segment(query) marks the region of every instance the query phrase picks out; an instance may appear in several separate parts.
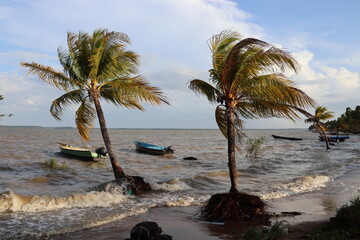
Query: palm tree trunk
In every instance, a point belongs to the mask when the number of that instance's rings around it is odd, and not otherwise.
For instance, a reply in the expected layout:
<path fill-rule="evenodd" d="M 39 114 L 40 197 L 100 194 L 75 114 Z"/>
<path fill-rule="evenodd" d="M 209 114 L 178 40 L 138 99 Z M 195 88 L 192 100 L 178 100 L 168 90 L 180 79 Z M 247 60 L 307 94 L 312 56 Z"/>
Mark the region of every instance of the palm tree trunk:
<path fill-rule="evenodd" d="M 329 144 L 329 140 L 325 132 L 326 131 L 323 131 L 325 142 L 326 140 L 326 149 L 329 150 L 330 148 Z"/>
<path fill-rule="evenodd" d="M 327 137 L 326 133 L 323 129 L 320 123 L 316 123 L 316 127 L 318 130 L 318 131 L 323 138 L 326 143 L 326 149 L 328 150 L 330 149 L 329 140 Z"/>
<path fill-rule="evenodd" d="M 98 118 L 101 131 L 104 143 L 108 152 L 111 163 L 116 181 L 121 181 L 125 176 L 125 174 L 120 165 L 119 161 L 113 151 L 112 148 L 111 144 L 110 139 L 106 125 L 104 114 L 98 97 L 95 93 L 92 95 Z"/>
<path fill-rule="evenodd" d="M 229 108 L 228 107 L 227 116 L 227 126 L 228 152 L 228 162 L 229 172 L 231 184 L 230 192 L 238 192 L 237 185 L 237 171 L 236 167 L 235 150 L 235 134 L 234 117 L 234 113 L 233 109 Z"/>

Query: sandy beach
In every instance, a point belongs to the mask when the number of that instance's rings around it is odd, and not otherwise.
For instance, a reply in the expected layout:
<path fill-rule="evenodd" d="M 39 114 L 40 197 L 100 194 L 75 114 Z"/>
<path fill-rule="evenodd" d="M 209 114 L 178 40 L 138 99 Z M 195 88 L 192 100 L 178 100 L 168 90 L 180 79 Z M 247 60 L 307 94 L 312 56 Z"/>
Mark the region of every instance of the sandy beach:
<path fill-rule="evenodd" d="M 174 207 L 159 207 L 150 209 L 148 212 L 135 216 L 129 217 L 113 223 L 82 231 L 55 237 L 54 239 L 83 239 L 106 240 L 124 239 L 130 236 L 130 230 L 138 223 L 144 221 L 152 221 L 157 222 L 165 234 L 171 235 L 175 239 L 234 239 L 241 239 L 241 235 L 246 228 L 263 225 L 267 226 L 277 221 L 283 221 L 288 229 L 288 235 L 283 239 L 309 239 L 309 231 L 316 225 L 327 220 L 335 215 L 337 209 L 359 193 L 360 185 L 360 177 L 359 179 L 360 168 L 349 172 L 342 177 L 335 180 L 329 184 L 326 188 L 316 191 L 291 197 L 284 198 L 280 200 L 268 201 L 269 206 L 268 211 L 274 213 L 299 211 L 303 214 L 297 216 L 272 218 L 268 221 L 264 222 L 244 221 L 231 221 L 223 223 L 212 223 L 200 218 L 197 214 L 200 206 Z"/>

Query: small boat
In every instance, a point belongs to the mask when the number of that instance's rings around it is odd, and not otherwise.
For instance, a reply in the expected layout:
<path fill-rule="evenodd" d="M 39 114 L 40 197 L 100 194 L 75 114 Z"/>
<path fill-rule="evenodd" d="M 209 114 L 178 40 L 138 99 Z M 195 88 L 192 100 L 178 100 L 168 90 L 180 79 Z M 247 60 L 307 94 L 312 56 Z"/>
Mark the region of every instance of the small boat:
<path fill-rule="evenodd" d="M 86 160 L 93 160 L 93 161 L 99 158 L 103 158 L 107 156 L 107 153 L 104 147 L 99 148 L 94 151 L 92 151 L 89 149 L 81 147 L 74 147 L 70 145 L 66 144 L 59 143 L 59 147 L 62 153 L 80 158 Z"/>
<path fill-rule="evenodd" d="M 299 141 L 303 140 L 303 138 L 291 137 L 280 136 L 276 135 L 272 135 L 273 138 L 278 139 L 283 139 L 288 140 Z"/>
<path fill-rule="evenodd" d="M 328 141 L 333 142 L 342 142 L 349 138 L 350 137 L 346 135 L 344 136 L 327 136 L 328 140 Z M 324 141 L 323 137 L 321 136 L 319 136 L 319 141 Z"/>
<path fill-rule="evenodd" d="M 174 153 L 175 150 L 170 146 L 167 147 L 159 146 L 143 142 L 137 141 L 133 141 L 136 147 L 136 151 L 141 153 L 145 153 L 155 155 L 161 155 L 170 154 Z"/>

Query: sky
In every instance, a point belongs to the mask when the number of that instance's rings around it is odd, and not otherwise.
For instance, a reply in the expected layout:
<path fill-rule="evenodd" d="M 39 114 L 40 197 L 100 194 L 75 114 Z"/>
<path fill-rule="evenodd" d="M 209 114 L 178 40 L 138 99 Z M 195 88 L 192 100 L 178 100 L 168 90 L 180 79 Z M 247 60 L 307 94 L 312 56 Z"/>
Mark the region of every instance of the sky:
<path fill-rule="evenodd" d="M 306 0 L 300 1 L 278 0 L 99 0 L 0 0 L 0 95 L 4 95 L 4 100 L 0 101 L 0 112 L 14 116 L 1 118 L 0 125 L 29 125 L 55 127 L 75 127 L 74 114 L 77 106 L 71 106 L 66 110 L 62 121 L 54 120 L 49 111 L 51 102 L 63 93 L 32 75 L 27 74 L 27 70 L 20 66 L 20 62 L 35 62 L 61 70 L 57 55 L 57 47 L 66 47 L 66 32 L 91 32 L 100 28 L 126 33 L 131 38 L 131 45 L 127 48 L 141 55 L 139 72 L 151 85 L 161 88 L 172 105 L 153 106 L 144 104 L 145 112 L 112 106 L 104 102 L 103 106 L 108 128 L 217 128 L 214 115 L 215 105 L 210 104 L 204 97 L 199 97 L 188 89 L 188 82 L 193 79 L 209 80 L 208 71 L 211 67 L 211 55 L 207 43 L 208 39 L 224 30 L 238 31 L 242 37 L 253 37 L 266 41 L 291 53 L 301 66 L 301 70 L 298 74 L 288 73 L 288 77 L 302 90 L 315 100 L 318 106 L 324 106 L 338 117 L 349 107 L 353 109 L 360 104 L 360 13 L 360 1 L 356 0 Z M 303 118 L 295 122 L 285 119 L 271 118 L 269 119 L 245 119 L 245 128 L 269 129 L 286 128 L 307 128 Z M 94 127 L 99 126 L 95 120 Z"/>

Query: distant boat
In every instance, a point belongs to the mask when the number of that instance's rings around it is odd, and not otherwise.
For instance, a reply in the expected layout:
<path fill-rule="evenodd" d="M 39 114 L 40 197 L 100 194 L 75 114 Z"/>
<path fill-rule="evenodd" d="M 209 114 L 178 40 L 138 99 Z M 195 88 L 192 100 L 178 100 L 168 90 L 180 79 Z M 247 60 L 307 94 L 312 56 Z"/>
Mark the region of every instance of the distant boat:
<path fill-rule="evenodd" d="M 327 136 L 328 140 L 331 142 L 342 142 L 349 138 L 349 136 L 345 135 L 347 136 Z M 319 136 L 319 141 L 324 141 L 323 137 L 321 136 Z"/>
<path fill-rule="evenodd" d="M 60 142 L 59 147 L 62 153 L 72 156 L 80 158 L 84 160 L 95 160 L 101 158 L 103 158 L 107 156 L 107 153 L 104 147 L 99 148 L 94 151 L 92 151 L 86 148 L 78 147 L 74 147 L 67 144 L 63 144 L 61 143 Z"/>
<path fill-rule="evenodd" d="M 145 153 L 153 155 L 161 155 L 170 154 L 174 153 L 175 150 L 170 146 L 167 147 L 159 146 L 143 142 L 137 141 L 133 141 L 136 147 L 136 151 L 141 153 Z"/>
<path fill-rule="evenodd" d="M 289 137 L 274 135 L 272 135 L 273 138 L 278 139 L 283 139 L 288 140 L 299 141 L 303 140 L 303 138 Z"/>

